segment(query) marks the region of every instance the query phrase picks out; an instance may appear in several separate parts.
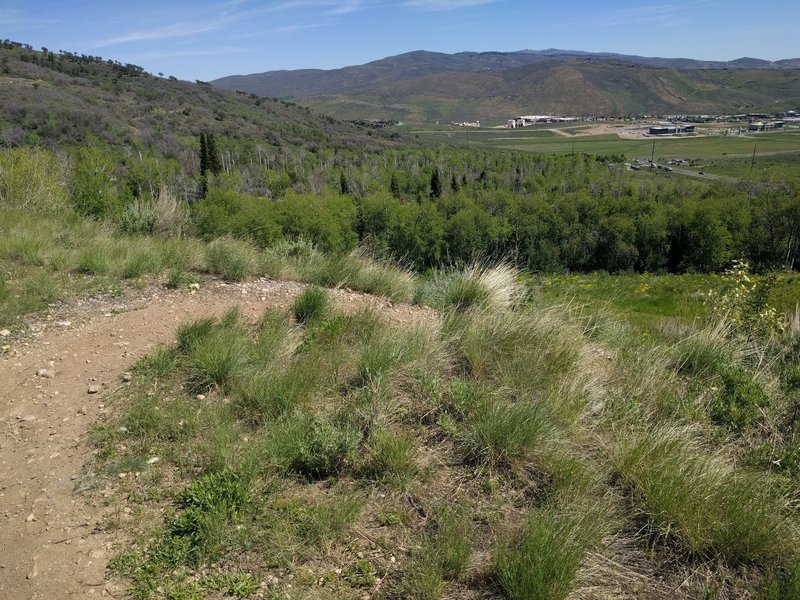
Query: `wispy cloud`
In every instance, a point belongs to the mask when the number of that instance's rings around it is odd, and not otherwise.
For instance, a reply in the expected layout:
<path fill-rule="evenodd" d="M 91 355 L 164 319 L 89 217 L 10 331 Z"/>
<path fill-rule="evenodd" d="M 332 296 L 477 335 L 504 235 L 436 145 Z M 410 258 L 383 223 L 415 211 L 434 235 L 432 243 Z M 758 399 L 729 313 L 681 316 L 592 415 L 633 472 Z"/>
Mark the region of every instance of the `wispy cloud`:
<path fill-rule="evenodd" d="M 444 11 L 455 10 L 470 7 L 494 3 L 501 0 L 406 0 L 402 6 L 428 11 Z"/>
<path fill-rule="evenodd" d="M 247 49 L 239 47 L 216 47 L 212 48 L 203 48 L 161 52 L 161 51 L 142 52 L 131 56 L 130 59 L 136 61 L 142 61 L 166 58 L 181 57 L 191 57 L 214 56 L 224 54 L 231 54 L 248 52 Z"/>
<path fill-rule="evenodd" d="M 314 9 L 318 10 L 320 15 L 330 16 L 351 13 L 363 8 L 367 5 L 364 0 L 285 0 L 272 6 L 270 9 L 275 12 L 284 11 L 303 10 Z"/>
<path fill-rule="evenodd" d="M 635 6 L 610 12 L 599 17 L 595 23 L 610 27 L 626 25 L 638 25 L 657 22 L 663 25 L 674 25 L 686 22 L 690 17 L 691 9 L 688 5 L 666 4 L 657 4 L 653 5 Z"/>
<path fill-rule="evenodd" d="M 158 28 L 133 32 L 123 35 L 102 40 L 95 43 L 88 47 L 88 49 L 94 49 L 141 41 L 165 39 L 172 39 L 191 36 L 216 30 L 225 25 L 230 19 L 221 19 L 217 21 L 207 22 L 192 22 L 178 23 Z"/>
<path fill-rule="evenodd" d="M 329 23 L 316 22 L 318 23 L 295 23 L 263 30 L 248 33 L 238 36 L 241 38 L 251 38 L 277 34 L 291 33 L 304 30 L 324 27 L 330 25 Z"/>

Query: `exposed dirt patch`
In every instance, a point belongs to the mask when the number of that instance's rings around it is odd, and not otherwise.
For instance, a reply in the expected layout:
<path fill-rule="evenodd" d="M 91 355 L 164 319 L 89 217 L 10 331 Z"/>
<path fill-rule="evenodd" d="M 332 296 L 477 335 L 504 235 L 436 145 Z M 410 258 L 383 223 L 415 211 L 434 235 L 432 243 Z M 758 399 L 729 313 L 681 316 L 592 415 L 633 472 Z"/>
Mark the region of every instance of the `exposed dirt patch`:
<path fill-rule="evenodd" d="M 48 319 L 28 324 L 25 337 L 18 337 L 0 358 L 0 598 L 62 598 L 116 595 L 106 579 L 106 566 L 120 534 L 106 527 L 113 507 L 104 506 L 102 493 L 78 494 L 74 489 L 82 468 L 92 458 L 86 435 L 92 423 L 107 410 L 103 399 L 125 383 L 124 376 L 134 362 L 158 345 L 172 341 L 178 324 L 206 316 L 218 315 L 237 304 L 245 315 L 256 318 L 268 307 L 288 307 L 304 284 L 263 279 L 241 284 L 207 282 L 194 294 L 152 288 L 123 296 L 87 299 L 54 308 Z M 347 290 L 336 290 L 331 293 L 336 306 L 346 311 L 374 307 L 392 322 L 435 323 L 435 311 Z"/>

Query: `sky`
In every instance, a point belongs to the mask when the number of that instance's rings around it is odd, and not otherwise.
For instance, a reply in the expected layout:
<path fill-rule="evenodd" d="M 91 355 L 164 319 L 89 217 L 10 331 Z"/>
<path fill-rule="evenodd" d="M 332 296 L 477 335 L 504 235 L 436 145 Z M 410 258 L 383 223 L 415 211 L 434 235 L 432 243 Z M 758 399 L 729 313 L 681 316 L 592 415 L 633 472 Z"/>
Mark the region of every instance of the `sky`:
<path fill-rule="evenodd" d="M 140 65 L 153 74 L 173 75 L 181 79 L 209 81 L 227 75 L 286 69 L 311 68 L 329 69 L 360 64 L 409 51 L 424 50 L 443 52 L 539 50 L 548 48 L 713 60 L 730 60 L 744 56 L 773 60 L 800 57 L 800 12 L 796 0 L 766 0 L 756 3 L 739 0 L 685 0 L 681 2 L 650 2 L 574 0 L 570 2 L 531 0 L 125 0 L 0 0 L 0 37 L 42 48 L 71 51 Z"/>

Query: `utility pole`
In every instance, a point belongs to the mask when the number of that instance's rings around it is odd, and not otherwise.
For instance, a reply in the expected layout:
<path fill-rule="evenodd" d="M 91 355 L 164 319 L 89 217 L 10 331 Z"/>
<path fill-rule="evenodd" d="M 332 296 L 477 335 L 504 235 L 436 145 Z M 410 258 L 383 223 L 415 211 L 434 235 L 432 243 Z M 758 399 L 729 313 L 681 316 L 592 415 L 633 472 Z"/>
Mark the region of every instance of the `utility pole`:
<path fill-rule="evenodd" d="M 655 145 L 656 141 L 654 137 L 652 147 L 651 154 L 650 169 L 654 168 L 654 157 Z"/>

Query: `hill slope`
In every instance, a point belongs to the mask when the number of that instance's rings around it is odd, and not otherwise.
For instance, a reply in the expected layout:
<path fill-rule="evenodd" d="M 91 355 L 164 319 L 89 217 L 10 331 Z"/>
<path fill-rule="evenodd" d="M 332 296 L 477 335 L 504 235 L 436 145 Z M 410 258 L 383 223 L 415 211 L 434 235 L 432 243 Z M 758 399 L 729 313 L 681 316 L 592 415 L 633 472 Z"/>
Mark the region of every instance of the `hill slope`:
<path fill-rule="evenodd" d="M 368 136 L 361 128 L 310 112 L 307 108 L 280 101 L 274 101 L 218 89 L 202 82 L 193 83 L 153 76 L 138 67 L 70 53 L 39 52 L 18 43 L 6 42 L 0 48 L 0 144 L 10 146 L 33 142 L 51 145 L 72 145 L 94 140 L 118 144 L 140 143 L 158 148 L 168 154 L 177 154 L 203 130 L 233 139 L 263 141 L 268 145 L 304 148 L 329 147 L 377 148 L 386 143 L 377 133 Z"/>
<path fill-rule="evenodd" d="M 553 50 L 538 52 L 444 54 L 428 52 L 413 52 L 357 66 L 327 71 L 316 70 L 278 71 L 222 78 L 211 83 L 220 88 L 241 90 L 261 95 L 292 98 L 340 118 L 390 118 L 414 121 L 459 119 L 499 120 L 515 114 L 552 112 L 568 114 L 605 114 L 734 112 L 796 108 L 800 102 L 800 73 L 794 60 L 772 62 L 746 58 L 728 62 L 718 62 L 638 57 L 603 54 L 594 55 Z"/>

